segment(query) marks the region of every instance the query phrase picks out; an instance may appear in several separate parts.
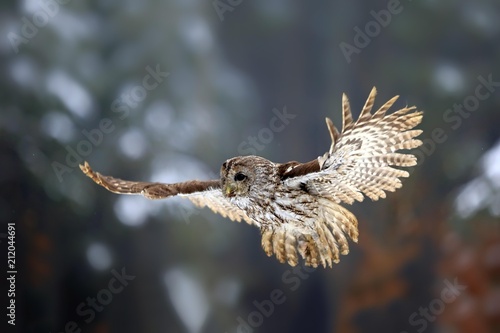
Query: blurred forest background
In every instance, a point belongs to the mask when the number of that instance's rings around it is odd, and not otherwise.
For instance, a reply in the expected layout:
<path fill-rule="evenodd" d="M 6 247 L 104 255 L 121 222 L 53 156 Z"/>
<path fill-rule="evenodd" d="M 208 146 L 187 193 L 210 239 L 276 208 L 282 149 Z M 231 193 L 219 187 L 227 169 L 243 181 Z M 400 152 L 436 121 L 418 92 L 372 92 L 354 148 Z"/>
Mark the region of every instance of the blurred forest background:
<path fill-rule="evenodd" d="M 3 2 L 0 14 L 0 162 L 1 268 L 7 261 L 7 222 L 16 224 L 16 327 L 6 325 L 8 332 L 347 332 L 500 332 L 500 4 L 497 0 L 461 1 L 292 1 L 234 0 L 206 1 L 112 0 L 84 1 L 27 0 Z M 111 194 L 85 177 L 75 165 L 85 159 L 101 173 L 132 180 L 176 181 L 215 178 L 224 159 L 253 152 L 277 162 L 309 160 L 326 152 L 331 142 L 323 118 L 330 116 L 338 126 L 341 120 L 341 93 L 347 92 L 356 118 L 372 86 L 379 88 L 375 108 L 396 94 L 402 96 L 393 109 L 412 104 L 425 111 L 422 139 L 426 142 L 416 153 L 420 161 L 400 190 L 383 201 L 357 203 L 351 207 L 360 220 L 360 239 L 333 269 L 294 269 L 264 255 L 257 228 L 233 222 L 204 209 L 200 211 L 181 199 L 155 201 Z M 1 294 L 7 293 L 6 270 L 2 269 Z M 2 325 L 6 324 L 6 298 L 2 297 Z"/>

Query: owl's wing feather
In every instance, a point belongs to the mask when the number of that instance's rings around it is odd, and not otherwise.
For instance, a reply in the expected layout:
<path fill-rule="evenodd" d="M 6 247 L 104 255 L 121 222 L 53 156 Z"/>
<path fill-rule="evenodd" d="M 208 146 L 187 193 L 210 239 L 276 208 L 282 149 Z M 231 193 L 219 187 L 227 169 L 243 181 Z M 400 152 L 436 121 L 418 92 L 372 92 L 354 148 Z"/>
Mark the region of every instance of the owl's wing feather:
<path fill-rule="evenodd" d="M 406 107 L 386 116 L 386 112 L 394 103 L 399 96 L 392 98 L 373 114 L 371 113 L 377 89 L 373 88 L 357 121 L 353 121 L 349 101 L 344 93 L 343 98 L 343 127 L 340 135 L 328 118 L 327 123 L 332 139 L 332 144 L 328 152 L 318 158 L 317 169 L 311 172 L 300 174 L 285 180 L 285 184 L 292 187 L 306 186 L 312 194 L 332 200 L 337 203 L 343 202 L 351 204 L 355 201 L 362 201 L 365 195 L 374 201 L 386 196 L 385 190 L 392 192 L 402 186 L 400 178 L 409 176 L 409 172 L 393 167 L 408 167 L 416 165 L 417 161 L 414 155 L 395 152 L 403 149 L 407 150 L 417 148 L 423 142 L 414 138 L 421 134 L 422 130 L 412 130 L 421 122 L 423 113 L 414 107 Z"/>
<path fill-rule="evenodd" d="M 197 206 L 210 208 L 214 212 L 238 222 L 243 220 L 250 224 L 256 224 L 240 209 L 223 196 L 220 190 L 220 180 L 200 181 L 191 181 L 169 184 L 153 182 L 143 182 L 129 181 L 103 175 L 93 170 L 87 162 L 79 166 L 83 172 L 96 183 L 102 186 L 113 193 L 124 194 L 133 194 L 142 195 L 150 199 L 160 199 L 178 195 L 187 198 Z"/>
<path fill-rule="evenodd" d="M 214 189 L 210 189 L 206 191 L 188 194 L 181 194 L 180 196 L 188 199 L 192 202 L 199 207 L 208 207 L 214 212 L 230 219 L 237 222 L 245 221 L 249 224 L 257 225 L 259 228 L 260 224 L 253 220 L 249 218 L 245 212 L 232 203 L 225 197 L 223 195 L 219 188 Z"/>
<path fill-rule="evenodd" d="M 102 186 L 113 193 L 122 194 L 135 194 L 142 195 L 150 199 L 161 199 L 181 194 L 187 194 L 205 191 L 209 189 L 221 186 L 218 180 L 200 181 L 196 180 L 169 184 L 154 182 L 141 182 L 124 180 L 116 178 L 110 176 L 106 176 L 94 171 L 86 161 L 84 164 L 80 165 L 80 169 L 97 184 Z"/>
<path fill-rule="evenodd" d="M 332 142 L 329 151 L 317 159 L 303 164 L 291 162 L 280 165 L 281 178 L 285 186 L 295 190 L 299 189 L 317 197 L 318 205 L 315 220 L 306 227 L 296 226 L 292 235 L 288 227 L 280 226 L 271 231 L 263 231 L 263 247 L 268 255 L 275 254 L 280 261 L 287 261 L 292 265 L 297 264 L 297 251 L 292 245 L 297 246 L 298 252 L 305 260 L 306 265 L 315 266 L 331 266 L 333 262 L 339 262 L 339 254 L 347 254 L 349 250 L 345 234 L 356 242 L 358 235 L 357 220 L 353 214 L 338 204 L 364 200 L 364 195 L 375 201 L 386 196 L 386 191 L 394 191 L 402 186 L 399 177 L 409 177 L 409 172 L 394 167 L 407 167 L 415 165 L 417 161 L 414 155 L 396 152 L 402 149 L 415 149 L 423 143 L 415 138 L 423 131 L 412 129 L 422 121 L 422 113 L 414 107 L 406 107 L 389 115 L 385 114 L 399 96 L 392 98 L 375 112 L 371 113 L 377 89 L 373 88 L 358 118 L 354 123 L 348 98 L 343 94 L 343 127 L 340 134 L 330 119 L 326 119 Z"/>

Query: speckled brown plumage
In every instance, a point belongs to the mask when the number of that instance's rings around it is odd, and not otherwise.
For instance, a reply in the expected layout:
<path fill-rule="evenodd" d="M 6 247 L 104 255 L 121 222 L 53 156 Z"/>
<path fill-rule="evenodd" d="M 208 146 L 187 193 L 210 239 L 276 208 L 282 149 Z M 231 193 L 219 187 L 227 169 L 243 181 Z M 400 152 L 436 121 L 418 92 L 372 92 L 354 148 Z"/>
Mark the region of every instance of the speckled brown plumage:
<path fill-rule="evenodd" d="M 279 164 L 257 156 L 242 156 L 229 159 L 221 165 L 221 179 L 208 181 L 192 181 L 170 184 L 126 181 L 103 175 L 92 170 L 87 162 L 80 166 L 83 172 L 98 184 L 115 193 L 126 194 L 141 194 L 150 199 L 158 199 L 178 195 L 189 199 L 199 207 L 206 206 L 225 217 L 238 222 L 243 220 L 260 228 L 262 236 L 262 247 L 268 256 L 275 255 L 280 262 L 296 266 L 301 257 L 308 266 L 331 266 L 339 261 L 340 254 L 347 254 L 349 250 L 347 237 L 358 242 L 357 218 L 340 203 L 351 204 L 355 201 L 362 201 L 365 195 L 373 200 L 386 197 L 386 191 L 392 192 L 403 186 L 399 177 L 409 177 L 409 172 L 393 167 L 408 167 L 416 164 L 415 155 L 396 152 L 401 149 L 410 150 L 420 146 L 422 142 L 414 138 L 421 134 L 422 130 L 412 130 L 422 121 L 422 112 L 413 107 L 406 107 L 391 114 L 385 114 L 399 97 L 392 98 L 375 112 L 371 113 L 376 93 L 373 87 L 357 121 L 353 120 L 349 102 L 345 94 L 342 101 L 343 125 L 340 133 L 329 118 L 325 119 L 332 141 L 330 148 L 324 155 L 306 163 L 290 162 Z"/>

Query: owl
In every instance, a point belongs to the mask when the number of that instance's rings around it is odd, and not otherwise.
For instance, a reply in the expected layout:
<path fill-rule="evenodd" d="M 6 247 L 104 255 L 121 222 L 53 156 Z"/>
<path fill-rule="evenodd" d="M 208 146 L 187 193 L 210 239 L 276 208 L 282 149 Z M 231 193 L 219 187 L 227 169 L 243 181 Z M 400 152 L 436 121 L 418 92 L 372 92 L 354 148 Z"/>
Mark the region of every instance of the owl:
<path fill-rule="evenodd" d="M 400 178 L 409 176 L 409 172 L 399 168 L 415 166 L 417 161 L 414 155 L 396 151 L 415 149 L 423 143 L 415 138 L 423 132 L 415 128 L 421 121 L 424 113 L 413 107 L 406 107 L 391 114 L 386 113 L 399 96 L 393 97 L 372 114 L 376 91 L 373 87 L 357 121 L 353 121 L 349 101 L 344 93 L 342 100 L 343 125 L 340 133 L 330 119 L 325 118 L 332 142 L 330 148 L 324 155 L 305 163 L 293 161 L 285 163 L 275 163 L 258 156 L 237 156 L 224 161 L 220 170 L 220 179 L 204 181 L 194 180 L 178 183 L 139 182 L 123 180 L 101 174 L 93 171 L 87 162 L 80 166 L 81 170 L 96 183 L 112 192 L 120 194 L 139 194 L 151 199 L 159 199 L 175 196 L 187 198 L 199 207 L 208 207 L 215 212 L 234 221 L 244 221 L 260 229 L 262 247 L 268 256 L 275 255 L 280 262 L 295 266 L 302 259 L 307 266 L 316 267 L 320 265 L 326 267 L 339 262 L 339 256 L 349 253 L 348 238 L 357 243 L 358 238 L 358 223 L 356 217 L 341 204 L 351 204 L 355 201 L 362 202 L 365 195 L 373 200 L 386 197 L 386 191 L 392 192 L 403 186 Z"/>

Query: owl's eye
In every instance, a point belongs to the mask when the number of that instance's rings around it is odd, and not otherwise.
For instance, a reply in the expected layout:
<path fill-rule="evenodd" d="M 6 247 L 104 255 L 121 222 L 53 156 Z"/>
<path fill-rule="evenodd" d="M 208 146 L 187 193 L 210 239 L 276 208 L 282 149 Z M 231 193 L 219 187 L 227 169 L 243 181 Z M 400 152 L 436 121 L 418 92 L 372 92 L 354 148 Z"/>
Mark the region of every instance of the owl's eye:
<path fill-rule="evenodd" d="M 236 173 L 234 177 L 234 180 L 237 181 L 242 181 L 246 179 L 248 177 L 242 173 L 238 172 L 240 173 Z"/>

